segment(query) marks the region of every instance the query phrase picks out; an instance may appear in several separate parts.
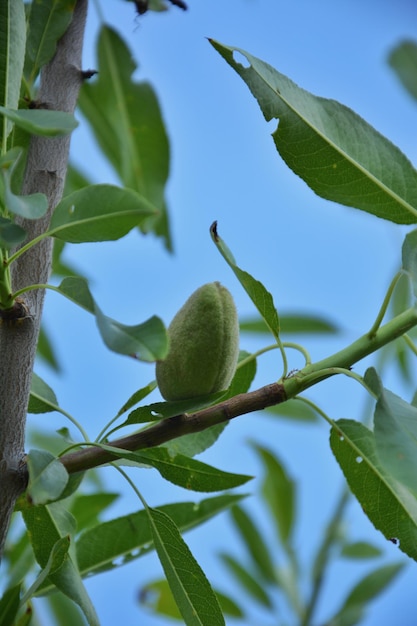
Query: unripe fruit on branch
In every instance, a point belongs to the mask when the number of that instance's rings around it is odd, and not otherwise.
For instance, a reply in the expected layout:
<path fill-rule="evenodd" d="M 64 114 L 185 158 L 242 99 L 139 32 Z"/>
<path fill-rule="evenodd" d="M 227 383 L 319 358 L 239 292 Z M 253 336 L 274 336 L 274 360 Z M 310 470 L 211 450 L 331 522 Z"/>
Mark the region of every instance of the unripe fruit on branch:
<path fill-rule="evenodd" d="M 218 282 L 212 282 L 204 285 L 194 292 L 175 316 L 168 328 L 168 334 L 170 345 L 167 358 L 156 365 L 156 377 L 161 394 L 166 400 L 173 401 L 190 399 L 215 393 L 228 388 L 235 372 L 239 350 L 239 326 L 236 308 L 230 292 Z"/>

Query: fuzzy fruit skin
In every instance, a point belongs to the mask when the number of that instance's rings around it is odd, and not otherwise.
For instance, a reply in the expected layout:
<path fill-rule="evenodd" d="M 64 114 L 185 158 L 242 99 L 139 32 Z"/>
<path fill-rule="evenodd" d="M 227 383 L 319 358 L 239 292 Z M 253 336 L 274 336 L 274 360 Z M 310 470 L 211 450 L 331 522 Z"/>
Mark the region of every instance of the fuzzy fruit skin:
<path fill-rule="evenodd" d="M 175 316 L 168 328 L 168 335 L 170 343 L 169 353 L 166 359 L 156 363 L 156 377 L 161 394 L 168 401 L 186 400 L 218 392 L 227 389 L 233 377 L 236 368 L 239 351 L 239 327 L 237 311 L 231 293 L 217 281 L 203 285 L 194 292 Z"/>

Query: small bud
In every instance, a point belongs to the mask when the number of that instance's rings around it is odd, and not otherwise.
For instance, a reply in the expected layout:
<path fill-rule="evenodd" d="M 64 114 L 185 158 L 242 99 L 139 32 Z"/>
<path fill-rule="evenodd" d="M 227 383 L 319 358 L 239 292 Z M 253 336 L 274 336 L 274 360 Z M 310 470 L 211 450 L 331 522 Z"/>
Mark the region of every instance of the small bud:
<path fill-rule="evenodd" d="M 170 346 L 167 358 L 156 365 L 156 377 L 161 394 L 167 400 L 174 401 L 190 399 L 215 393 L 227 389 L 235 373 L 239 350 L 239 326 L 236 308 L 230 292 L 218 282 L 212 282 L 204 285 L 194 292 L 175 316 L 168 328 Z"/>

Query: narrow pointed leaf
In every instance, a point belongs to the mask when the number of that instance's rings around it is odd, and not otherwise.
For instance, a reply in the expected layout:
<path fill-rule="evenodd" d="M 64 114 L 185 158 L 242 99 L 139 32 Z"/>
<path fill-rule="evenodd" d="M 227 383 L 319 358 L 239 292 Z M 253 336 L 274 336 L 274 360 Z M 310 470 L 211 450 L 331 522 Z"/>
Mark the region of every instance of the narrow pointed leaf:
<path fill-rule="evenodd" d="M 270 609 L 272 606 L 271 598 L 265 589 L 265 585 L 260 583 L 257 576 L 254 575 L 247 567 L 243 565 L 235 558 L 228 554 L 221 553 L 220 558 L 233 576 L 253 599 L 261 605 Z"/>
<path fill-rule="evenodd" d="M 406 235 L 402 248 L 402 263 L 403 269 L 409 273 L 413 287 L 414 297 L 417 297 L 417 230 L 414 230 Z"/>
<path fill-rule="evenodd" d="M 103 445 L 104 449 L 111 451 L 121 459 L 126 459 L 132 462 L 153 467 L 167 480 L 174 484 L 190 490 L 202 492 L 212 492 L 230 489 L 240 486 L 251 480 L 252 476 L 241 475 L 222 471 L 207 464 L 181 454 L 172 454 L 164 447 L 134 452 L 119 449 L 111 446 Z"/>
<path fill-rule="evenodd" d="M 283 314 L 281 313 L 279 317 L 281 333 L 304 334 L 308 333 L 315 334 L 333 334 L 339 331 L 337 326 L 325 318 L 313 315 L 304 315 L 296 313 L 292 314 Z M 263 319 L 256 317 L 244 318 L 240 320 L 240 328 L 242 332 L 265 333 L 271 333 Z"/>
<path fill-rule="evenodd" d="M 300 88 L 288 78 L 266 63 L 241 49 L 225 46 L 217 42 L 211 41 L 214 47 L 246 83 L 257 100 L 266 120 L 279 119 L 279 125 L 273 136 L 277 150 L 288 166 L 298 175 L 320 196 L 326 199 L 363 210 L 382 218 L 401 224 L 417 223 L 417 172 L 404 154 L 394 145 L 349 108 L 335 101 L 318 97 Z M 237 61 L 244 57 L 245 65 Z"/>
<path fill-rule="evenodd" d="M 6 107 L 0 106 L 0 113 L 6 117 L 28 133 L 33 134 L 53 137 L 71 133 L 79 124 L 72 114 L 66 112 L 41 109 L 13 109 Z"/>
<path fill-rule="evenodd" d="M 401 43 L 390 53 L 388 61 L 391 67 L 396 73 L 403 86 L 414 99 L 417 99 L 417 45 L 415 41 L 408 40 Z"/>
<path fill-rule="evenodd" d="M 31 219 L 37 219 L 41 217 L 46 213 L 48 206 L 48 202 L 46 196 L 41 193 L 35 193 L 27 195 L 17 195 L 12 190 L 11 180 L 14 170 L 13 166 L 9 169 L 0 168 L 0 186 L 1 200 L 7 211 L 24 218 Z M 15 229 L 11 232 L 19 236 L 19 232 Z"/>
<path fill-rule="evenodd" d="M 49 234 L 68 242 L 75 243 L 105 241 L 117 240 L 124 236 L 135 227 L 140 225 L 147 217 L 155 214 L 155 209 L 144 198 L 134 191 L 107 184 L 99 184 L 85 187 L 65 197 L 57 206 L 51 220 Z"/>
<path fill-rule="evenodd" d="M 276 455 L 267 449 L 256 444 L 252 444 L 262 462 L 264 469 L 264 477 L 262 483 L 262 492 L 274 519 L 279 537 L 281 542 L 285 545 L 290 543 L 295 520 L 295 484 Z"/>
<path fill-rule="evenodd" d="M 68 513 L 62 503 L 58 502 L 44 506 L 28 506 L 22 511 L 24 520 L 30 536 L 33 549 L 37 560 L 41 567 L 46 567 L 52 550 L 57 541 L 67 536 L 71 536 L 75 530 L 74 518 Z M 37 593 L 45 593 L 45 589 L 52 589 L 54 585 L 78 605 L 82 610 L 90 626 L 99 626 L 99 621 L 92 604 L 83 584 L 77 567 L 69 553 L 63 565 L 55 572 L 49 575 L 47 583 L 41 586 Z"/>
<path fill-rule="evenodd" d="M 66 559 L 70 545 L 69 537 L 60 537 L 54 545 L 50 553 L 47 563 L 31 586 L 25 594 L 24 598 L 22 600 L 22 604 L 32 597 L 50 574 L 54 574 L 64 563 Z"/>
<path fill-rule="evenodd" d="M 404 567 L 405 563 L 392 563 L 392 564 L 381 566 L 365 576 L 357 583 L 349 594 L 338 613 L 331 619 L 329 623 L 342 624 L 345 626 L 353 626 L 361 622 L 370 602 L 379 595 L 384 592 L 386 588 L 398 575 Z"/>
<path fill-rule="evenodd" d="M 26 239 L 27 234 L 24 229 L 7 218 L 0 217 L 0 246 L 5 249 L 9 250 L 15 247 Z"/>
<path fill-rule="evenodd" d="M 82 576 L 112 569 L 129 561 L 138 558 L 153 549 L 153 540 L 150 528 L 147 522 L 146 512 L 142 510 L 98 525 L 83 532 L 78 540 L 76 545 L 78 565 Z M 220 495 L 197 502 L 181 502 L 158 507 L 159 510 L 165 512 L 182 532 L 198 526 L 241 500 L 243 496 L 237 495 Z"/>
<path fill-rule="evenodd" d="M 223 616 L 217 599 L 204 573 L 181 536 L 177 527 L 168 515 L 160 510 L 146 508 L 156 550 L 177 605 L 187 626 L 220 626 L 225 624 Z"/>
<path fill-rule="evenodd" d="M 3 0 L 0 4 L 0 102 L 1 108 L 17 108 L 19 100 L 24 59 L 26 38 L 26 22 L 25 17 L 24 4 L 22 0 Z M 11 131 L 12 123 L 1 120 L 0 133 L 0 145 Z"/>
<path fill-rule="evenodd" d="M 162 320 L 155 315 L 144 322 L 136 325 L 125 325 L 104 315 L 93 299 L 86 280 L 79 277 L 66 277 L 55 290 L 63 295 L 89 312 L 95 315 L 98 328 L 104 342 L 109 349 L 117 353 L 127 355 L 144 361 L 151 362 L 165 357 L 168 349 L 168 342 L 166 330 Z"/>
<path fill-rule="evenodd" d="M 72 14 L 74 7 L 74 0 L 44 0 L 41 2 L 35 2 L 31 4 L 31 8 L 29 16 L 28 33 L 26 51 L 26 73 L 30 75 L 29 79 L 33 80 L 41 67 L 51 60 L 56 50 L 57 41 L 63 36 L 72 19 Z"/>
<path fill-rule="evenodd" d="M 29 481 L 27 491 L 32 503 L 36 505 L 41 504 L 57 499 L 61 494 L 67 485 L 69 476 L 65 468 L 60 461 L 47 451 L 31 450 L 27 456 L 27 461 L 29 473 Z"/>
<path fill-rule="evenodd" d="M 381 531 L 386 538 L 396 543 L 402 551 L 417 561 L 417 500 L 407 488 L 393 478 L 382 466 L 377 455 L 373 433 L 363 425 L 353 420 L 342 419 L 337 421 L 331 430 L 330 443 L 333 452 L 345 476 L 351 490 L 357 498 L 365 513 L 377 529 Z"/>
<path fill-rule="evenodd" d="M 131 408 L 137 404 L 146 397 L 153 391 L 156 389 L 157 385 L 156 381 L 152 381 L 152 382 L 133 393 L 120 409 L 117 414 L 117 417 L 119 417 L 129 410 Z"/>
<path fill-rule="evenodd" d="M 417 496 L 417 408 L 408 403 L 398 396 L 386 389 L 382 389 L 377 401 L 374 414 L 374 433 L 376 449 L 379 461 L 385 469 L 391 476 L 405 485 Z"/>
<path fill-rule="evenodd" d="M 239 506 L 234 506 L 231 510 L 232 517 L 237 529 L 243 540 L 247 550 L 251 556 L 254 563 L 257 567 L 261 576 L 269 583 L 275 581 L 274 566 L 271 559 L 270 550 L 265 542 L 261 532 L 251 517 L 247 514 L 243 508 Z"/>
<path fill-rule="evenodd" d="M 217 223 L 215 222 L 211 227 L 210 231 L 213 240 L 221 254 L 231 268 L 256 307 L 275 338 L 279 341 L 279 336 L 280 328 L 278 314 L 274 304 L 272 296 L 266 289 L 261 282 L 255 279 L 248 273 L 238 267 L 231 252 L 225 243 L 220 237 L 217 231 Z"/>
<path fill-rule="evenodd" d="M 157 98 L 150 84 L 145 82 L 139 83 L 132 79 L 136 66 L 132 54 L 119 34 L 109 27 L 103 27 L 99 35 L 98 44 L 98 74 L 91 82 L 84 84 L 80 92 L 79 105 L 83 114 L 88 120 L 95 136 L 102 150 L 113 166 L 124 185 L 137 191 L 158 209 L 159 213 L 140 226 L 145 230 L 151 230 L 165 239 L 167 247 L 172 248 L 165 201 L 165 188 L 169 171 L 169 144 Z"/>
<path fill-rule="evenodd" d="M 15 623 L 15 618 L 19 609 L 20 601 L 20 596 L 21 584 L 20 584 L 6 590 L 3 595 L 0 599 L 0 626 L 8 626 Z"/>
<path fill-rule="evenodd" d="M 43 381 L 34 371 L 32 374 L 31 389 L 29 401 L 28 412 L 33 414 L 50 412 L 59 409 L 58 401 L 55 394 L 49 385 Z"/>

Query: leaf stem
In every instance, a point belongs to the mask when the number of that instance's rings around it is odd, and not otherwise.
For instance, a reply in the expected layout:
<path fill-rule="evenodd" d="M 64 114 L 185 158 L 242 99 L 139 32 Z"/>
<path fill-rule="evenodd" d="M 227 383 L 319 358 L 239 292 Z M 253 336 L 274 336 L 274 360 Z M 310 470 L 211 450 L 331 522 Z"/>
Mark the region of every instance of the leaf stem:
<path fill-rule="evenodd" d="M 395 288 L 400 279 L 405 272 L 401 269 L 393 278 L 387 291 L 380 309 L 374 323 L 368 333 L 370 337 L 374 336 L 381 324 L 386 312 L 391 298 L 393 294 Z"/>

